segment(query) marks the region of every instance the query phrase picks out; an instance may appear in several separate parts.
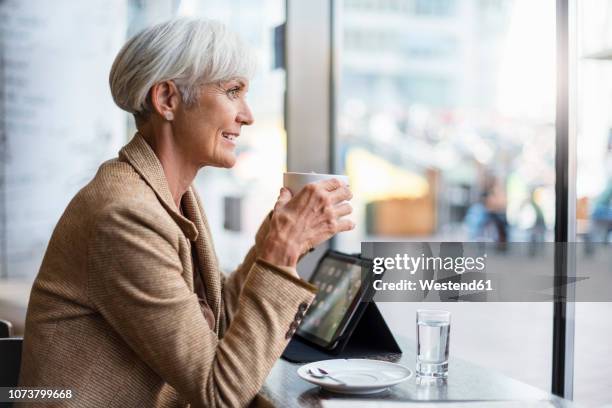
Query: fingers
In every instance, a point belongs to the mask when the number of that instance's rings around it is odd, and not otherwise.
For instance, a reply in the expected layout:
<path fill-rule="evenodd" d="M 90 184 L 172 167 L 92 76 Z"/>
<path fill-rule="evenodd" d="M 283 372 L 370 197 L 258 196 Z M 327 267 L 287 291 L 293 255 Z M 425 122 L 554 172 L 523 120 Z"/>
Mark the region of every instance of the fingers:
<path fill-rule="evenodd" d="M 352 213 L 352 206 L 347 202 L 343 202 L 335 207 L 335 214 L 337 218 L 339 218 L 348 215 Z"/>
<path fill-rule="evenodd" d="M 328 220 L 319 225 L 320 231 L 326 235 L 325 240 L 330 238 L 337 233 L 342 232 L 348 231 L 354 229 L 355 223 L 349 219 L 345 218 L 339 218 L 341 219 Z"/>
<path fill-rule="evenodd" d="M 353 196 L 349 187 L 343 184 L 337 179 L 328 179 L 319 182 L 308 184 L 305 189 L 306 191 L 315 196 L 325 199 L 329 204 L 336 204 L 340 202 L 350 200 Z"/>
<path fill-rule="evenodd" d="M 282 187 L 280 191 L 280 193 L 274 208 L 276 209 L 284 206 L 290 201 L 292 197 L 292 193 L 287 188 L 283 187 Z"/>
<path fill-rule="evenodd" d="M 312 229 L 313 234 L 310 236 L 314 237 L 308 242 L 313 245 L 310 247 L 316 247 L 321 243 L 326 241 L 338 233 L 353 230 L 355 227 L 355 223 L 348 219 L 337 219 L 335 220 L 330 220 L 323 222 L 316 227 Z"/>
<path fill-rule="evenodd" d="M 327 179 L 314 184 L 319 184 L 327 191 L 333 191 L 341 187 L 342 187 L 342 183 L 337 179 L 335 178 L 331 178 L 333 179 Z"/>
<path fill-rule="evenodd" d="M 337 225 L 337 229 L 336 233 L 342 232 L 349 231 L 355 228 L 355 223 L 348 219 L 339 219 Z"/>
<path fill-rule="evenodd" d="M 334 190 L 329 193 L 331 203 L 336 204 L 345 201 L 350 200 L 353 196 L 351 191 L 348 186 L 340 186 L 340 187 Z"/>

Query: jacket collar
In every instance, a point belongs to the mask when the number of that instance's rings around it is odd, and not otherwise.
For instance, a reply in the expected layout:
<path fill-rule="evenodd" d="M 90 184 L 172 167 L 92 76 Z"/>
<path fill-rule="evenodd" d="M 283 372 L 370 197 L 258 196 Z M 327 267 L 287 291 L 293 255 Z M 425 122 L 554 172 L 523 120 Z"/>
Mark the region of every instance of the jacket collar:
<path fill-rule="evenodd" d="M 153 190 L 162 204 L 178 225 L 189 240 L 196 241 L 200 232 L 194 223 L 180 213 L 173 200 L 169 189 L 167 180 L 162 166 L 154 151 L 139 133 L 136 133 L 132 140 L 120 150 L 119 155 L 120 160 L 127 161 L 140 175 Z M 192 194 L 190 186 L 187 194 Z"/>

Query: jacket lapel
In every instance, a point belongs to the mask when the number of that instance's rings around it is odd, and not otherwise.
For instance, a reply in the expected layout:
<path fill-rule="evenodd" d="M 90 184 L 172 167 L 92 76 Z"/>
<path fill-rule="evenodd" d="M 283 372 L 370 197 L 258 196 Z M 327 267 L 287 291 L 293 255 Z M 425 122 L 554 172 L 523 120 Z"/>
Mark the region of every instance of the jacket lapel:
<path fill-rule="evenodd" d="M 198 196 L 191 186 L 183 197 L 183 202 L 185 214 L 196 226 L 199 234 L 195 242 L 195 247 L 197 255 L 198 269 L 203 282 L 206 288 L 207 303 L 211 308 L 215 316 L 215 332 L 219 330 L 221 303 L 221 278 L 219 270 L 218 261 L 214 248 L 209 226 L 202 206 Z"/>
<path fill-rule="evenodd" d="M 183 197 L 184 217 L 174 203 L 168 185 L 162 165 L 152 149 L 138 132 L 130 142 L 119 151 L 119 158 L 129 163 L 153 190 L 161 203 L 178 225 L 189 240 L 194 242 L 197 255 L 198 268 L 205 286 L 207 301 L 215 316 L 215 331 L 218 331 L 221 305 L 221 279 L 218 267 L 218 261 L 213 247 L 207 220 L 197 194 L 190 186 Z"/>

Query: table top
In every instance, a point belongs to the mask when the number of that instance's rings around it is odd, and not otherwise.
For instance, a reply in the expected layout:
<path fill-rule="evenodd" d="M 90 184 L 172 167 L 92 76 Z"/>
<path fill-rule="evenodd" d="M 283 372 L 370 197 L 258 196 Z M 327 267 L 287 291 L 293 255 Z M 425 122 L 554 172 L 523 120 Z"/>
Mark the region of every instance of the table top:
<path fill-rule="evenodd" d="M 449 360 L 449 376 L 447 381 L 430 384 L 417 384 L 416 376 L 381 393 L 370 396 L 350 396 L 331 393 L 301 379 L 296 374 L 300 364 L 290 363 L 281 359 L 277 361 L 266 381 L 261 394 L 275 406 L 284 407 L 330 408 L 355 407 L 382 407 L 403 405 L 409 402 L 411 407 L 424 406 L 430 408 L 440 405 L 446 408 L 471 406 L 476 407 L 559 407 L 565 408 L 573 406 L 570 402 L 490 369 L 481 367 L 451 356 Z M 403 351 L 401 358 L 396 355 L 376 356 L 377 359 L 394 361 L 407 367 L 414 371 L 416 356 L 413 341 L 400 338 L 399 342 Z M 431 403 L 440 400 L 440 404 Z"/>

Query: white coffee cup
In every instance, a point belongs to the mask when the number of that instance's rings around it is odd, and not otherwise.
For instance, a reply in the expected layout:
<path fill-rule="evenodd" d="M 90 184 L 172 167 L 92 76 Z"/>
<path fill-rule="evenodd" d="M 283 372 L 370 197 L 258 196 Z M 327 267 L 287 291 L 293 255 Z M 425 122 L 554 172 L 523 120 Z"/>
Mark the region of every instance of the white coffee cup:
<path fill-rule="evenodd" d="M 335 178 L 345 185 L 349 186 L 349 180 L 348 176 L 342 175 L 310 173 L 287 172 L 283 176 L 283 186 L 287 188 L 295 195 L 306 185 L 312 183 Z"/>

